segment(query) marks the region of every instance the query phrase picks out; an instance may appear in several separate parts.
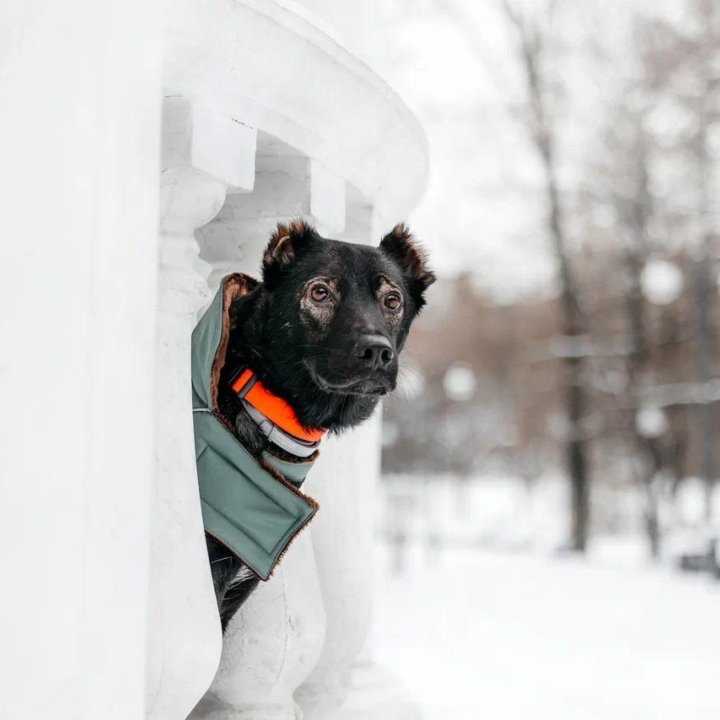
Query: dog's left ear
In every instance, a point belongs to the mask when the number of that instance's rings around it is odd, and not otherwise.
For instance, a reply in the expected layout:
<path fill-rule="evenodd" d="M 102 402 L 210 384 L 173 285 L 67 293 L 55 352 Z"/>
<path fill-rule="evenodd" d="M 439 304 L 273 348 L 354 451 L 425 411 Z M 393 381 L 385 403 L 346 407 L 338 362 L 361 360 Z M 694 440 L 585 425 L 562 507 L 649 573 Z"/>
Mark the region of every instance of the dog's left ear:
<path fill-rule="evenodd" d="M 435 275 L 427 266 L 427 256 L 406 225 L 402 223 L 395 226 L 390 233 L 383 238 L 380 244 L 380 250 L 396 262 L 400 267 L 407 279 L 418 307 L 424 305 L 423 293 L 436 279 Z"/>
<path fill-rule="evenodd" d="M 297 258 L 318 236 L 315 228 L 302 220 L 297 220 L 290 223 L 279 223 L 272 235 L 263 256 L 263 280 L 267 283 L 288 268 Z"/>

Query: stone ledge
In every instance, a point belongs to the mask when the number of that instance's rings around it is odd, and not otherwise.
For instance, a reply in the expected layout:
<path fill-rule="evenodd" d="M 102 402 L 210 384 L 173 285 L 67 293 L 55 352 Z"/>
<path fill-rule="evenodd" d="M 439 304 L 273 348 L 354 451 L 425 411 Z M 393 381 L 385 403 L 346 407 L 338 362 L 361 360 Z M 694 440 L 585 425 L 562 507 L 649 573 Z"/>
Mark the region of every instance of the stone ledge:
<path fill-rule="evenodd" d="M 379 214 L 391 222 L 404 217 L 417 202 L 424 191 L 427 174 L 427 144 L 421 125 L 395 92 L 365 65 L 299 12 L 269 0 L 177 0 L 173 5 L 166 31 L 165 87 L 170 91 L 282 140 L 348 182 L 374 203 Z"/>

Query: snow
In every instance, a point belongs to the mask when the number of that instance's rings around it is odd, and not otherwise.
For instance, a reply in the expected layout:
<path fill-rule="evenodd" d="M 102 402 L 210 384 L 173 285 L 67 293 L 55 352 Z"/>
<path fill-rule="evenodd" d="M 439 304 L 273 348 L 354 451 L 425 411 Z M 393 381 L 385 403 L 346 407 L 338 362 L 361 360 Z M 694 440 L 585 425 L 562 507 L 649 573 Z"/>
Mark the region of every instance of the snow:
<path fill-rule="evenodd" d="M 668 567 L 645 565 L 640 543 L 615 543 L 602 545 L 588 560 L 463 549 L 442 549 L 430 564 L 417 562 L 400 577 L 385 572 L 380 583 L 374 641 L 377 661 L 397 675 L 421 707 L 424 720 L 716 720 L 720 715 L 720 584 L 704 576 L 686 576 Z"/>

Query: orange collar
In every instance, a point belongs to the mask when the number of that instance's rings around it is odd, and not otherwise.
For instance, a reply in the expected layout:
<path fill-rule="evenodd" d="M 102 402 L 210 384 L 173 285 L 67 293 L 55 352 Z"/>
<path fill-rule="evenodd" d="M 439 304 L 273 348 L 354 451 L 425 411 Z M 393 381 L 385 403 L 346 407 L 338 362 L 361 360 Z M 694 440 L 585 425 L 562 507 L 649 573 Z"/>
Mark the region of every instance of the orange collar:
<path fill-rule="evenodd" d="M 236 375 L 231 384 L 232 389 L 246 402 L 265 417 L 274 425 L 289 435 L 306 443 L 318 443 L 326 433 L 325 429 L 306 428 L 301 424 L 292 408 L 286 401 L 274 394 L 264 387 L 260 381 L 251 370 L 247 369 Z"/>

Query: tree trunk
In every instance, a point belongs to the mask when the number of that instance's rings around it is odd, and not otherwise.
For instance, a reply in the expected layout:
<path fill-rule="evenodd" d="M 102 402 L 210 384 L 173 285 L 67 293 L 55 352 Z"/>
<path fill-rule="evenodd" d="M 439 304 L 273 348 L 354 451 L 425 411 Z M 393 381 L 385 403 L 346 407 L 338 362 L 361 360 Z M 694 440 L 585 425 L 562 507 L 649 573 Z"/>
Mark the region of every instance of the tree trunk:
<path fill-rule="evenodd" d="M 563 357 L 566 411 L 568 426 L 565 450 L 566 466 L 570 481 L 571 497 L 571 550 L 584 553 L 587 546 L 590 518 L 590 479 L 587 458 L 586 439 L 583 424 L 587 402 L 583 375 L 585 358 L 571 344 L 571 350 Z M 563 332 L 566 337 L 577 340 L 585 334 L 585 321 L 582 313 L 576 284 L 569 261 L 563 221 L 563 209 L 557 186 L 552 136 L 544 124 L 545 113 L 538 88 L 535 100 L 540 129 L 536 134 L 538 150 L 542 158 L 548 207 L 548 227 L 552 239 L 561 282 L 561 307 Z M 532 79 L 534 74 L 528 71 L 528 80 Z"/>
<path fill-rule="evenodd" d="M 647 164 L 647 149 L 642 130 L 642 122 L 638 122 L 634 144 L 636 183 L 635 193 L 628 203 L 618 202 L 628 228 L 629 244 L 625 253 L 625 264 L 629 285 L 626 301 L 631 350 L 627 359 L 627 403 L 630 409 L 631 434 L 638 456 L 637 480 L 643 490 L 645 498 L 644 525 L 649 545 L 649 552 L 652 559 L 656 559 L 660 556 L 661 535 L 657 478 L 662 466 L 662 453 L 659 439 L 644 436 L 638 427 L 638 416 L 642 409 L 639 391 L 643 375 L 650 357 L 647 333 L 646 301 L 642 293 L 641 276 L 646 259 L 646 231 L 651 202 Z"/>
<path fill-rule="evenodd" d="M 697 379 L 700 384 L 707 384 L 714 376 L 715 336 L 709 310 L 712 285 L 709 276 L 710 261 L 706 252 L 693 262 L 693 282 L 695 294 L 696 322 L 695 354 Z M 701 471 L 705 486 L 705 511 L 707 520 L 711 520 L 714 514 L 713 501 L 713 493 L 717 470 L 715 450 L 716 437 L 715 432 L 715 421 L 716 405 L 710 401 L 697 405 L 697 418 L 699 422 L 702 451 L 701 456 Z"/>
<path fill-rule="evenodd" d="M 717 79 L 713 68 L 716 43 L 715 28 L 715 0 L 701 0 L 697 6 L 698 19 L 702 24 L 702 34 L 699 46 L 699 72 L 702 88 L 697 97 L 697 131 L 695 143 L 698 182 L 697 187 L 700 249 L 693 263 L 693 280 L 696 315 L 695 363 L 698 383 L 705 384 L 714 378 L 715 334 L 710 312 L 710 304 L 713 293 L 710 272 L 714 257 L 714 221 L 712 213 L 713 177 L 713 158 L 710 142 L 710 126 L 713 121 L 712 99 L 715 94 Z M 702 446 L 702 475 L 705 482 L 706 501 L 705 506 L 706 516 L 709 521 L 713 516 L 713 491 L 717 473 L 715 449 L 715 404 L 709 402 L 699 404 L 697 412 Z"/>

